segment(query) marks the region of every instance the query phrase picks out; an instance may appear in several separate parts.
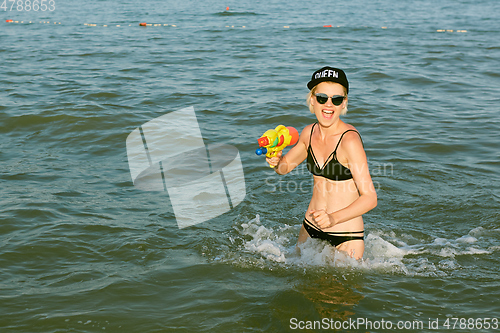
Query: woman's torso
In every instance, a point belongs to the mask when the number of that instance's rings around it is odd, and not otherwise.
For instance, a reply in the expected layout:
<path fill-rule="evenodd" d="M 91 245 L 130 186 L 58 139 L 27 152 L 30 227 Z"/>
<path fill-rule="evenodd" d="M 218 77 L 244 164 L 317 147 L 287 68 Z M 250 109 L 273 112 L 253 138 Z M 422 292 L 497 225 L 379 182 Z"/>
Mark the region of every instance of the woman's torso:
<path fill-rule="evenodd" d="M 307 147 L 308 151 L 308 169 L 313 171 L 317 174 L 323 174 L 329 178 L 318 175 L 314 175 L 313 194 L 305 217 L 311 221 L 313 217 L 308 213 L 312 210 L 319 210 L 324 209 L 327 213 L 331 213 L 347 207 L 359 197 L 359 194 L 355 183 L 348 169 L 348 163 L 344 146 L 342 145 L 342 141 L 347 133 L 357 132 L 353 126 L 343 123 L 338 132 L 328 137 L 323 142 L 320 138 L 318 125 L 311 125 L 312 135 L 308 140 L 311 145 Z M 322 229 L 325 231 L 356 231 L 363 230 L 363 221 L 361 216 L 336 225 L 330 228 Z M 335 179 L 346 179 L 344 180 L 333 180 Z"/>

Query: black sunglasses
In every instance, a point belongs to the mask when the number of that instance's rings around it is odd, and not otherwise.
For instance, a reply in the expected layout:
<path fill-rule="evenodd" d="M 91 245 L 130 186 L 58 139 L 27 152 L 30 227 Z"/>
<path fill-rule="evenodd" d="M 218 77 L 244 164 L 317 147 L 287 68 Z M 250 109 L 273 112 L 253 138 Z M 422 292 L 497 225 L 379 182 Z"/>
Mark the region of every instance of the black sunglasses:
<path fill-rule="evenodd" d="M 325 104 L 328 100 L 330 97 L 327 95 L 323 93 L 318 93 L 316 94 L 315 94 L 317 102 L 321 104 Z M 335 95 L 331 97 L 332 103 L 337 106 L 341 105 L 345 98 L 345 96 L 337 95 Z"/>

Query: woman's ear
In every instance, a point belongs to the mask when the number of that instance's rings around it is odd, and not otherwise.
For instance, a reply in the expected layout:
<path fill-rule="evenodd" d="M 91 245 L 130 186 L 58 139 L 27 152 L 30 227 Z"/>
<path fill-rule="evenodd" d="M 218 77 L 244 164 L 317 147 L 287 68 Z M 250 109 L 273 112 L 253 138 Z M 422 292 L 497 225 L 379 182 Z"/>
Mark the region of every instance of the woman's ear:
<path fill-rule="evenodd" d="M 315 100 L 314 99 L 312 94 L 309 100 L 309 103 L 311 106 L 314 105 Z"/>

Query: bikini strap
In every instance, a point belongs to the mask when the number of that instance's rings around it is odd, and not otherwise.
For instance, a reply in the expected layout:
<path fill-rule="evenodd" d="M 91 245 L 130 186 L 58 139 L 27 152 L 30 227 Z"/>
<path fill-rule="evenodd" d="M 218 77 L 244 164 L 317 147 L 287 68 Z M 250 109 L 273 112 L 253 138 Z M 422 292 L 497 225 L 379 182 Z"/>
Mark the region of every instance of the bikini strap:
<path fill-rule="evenodd" d="M 311 129 L 309 144 L 309 149 L 311 146 L 311 141 L 312 135 L 314 128 L 314 127 L 317 123 L 318 122 L 314 123 Z"/>
<path fill-rule="evenodd" d="M 360 230 L 362 231 L 352 231 L 336 232 L 328 232 L 326 233 L 333 234 L 339 234 L 337 235 L 346 234 L 351 234 L 360 233 L 364 233 L 364 230 Z"/>
<path fill-rule="evenodd" d="M 361 141 L 362 140 L 360 135 L 358 131 L 351 129 L 350 129 L 346 131 L 342 133 L 342 134 L 339 140 L 335 149 L 332 154 L 336 154 L 336 152 L 344 135 L 348 132 L 352 131 L 357 133 L 360 137 Z"/>

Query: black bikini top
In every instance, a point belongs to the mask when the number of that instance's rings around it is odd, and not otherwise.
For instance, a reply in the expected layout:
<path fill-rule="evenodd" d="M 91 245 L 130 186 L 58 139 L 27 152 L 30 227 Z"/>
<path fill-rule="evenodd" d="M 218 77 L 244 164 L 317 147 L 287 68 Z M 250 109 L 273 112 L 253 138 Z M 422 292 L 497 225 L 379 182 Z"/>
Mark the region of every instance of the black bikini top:
<path fill-rule="evenodd" d="M 350 170 L 342 165 L 337 159 L 336 152 L 345 133 L 351 131 L 355 132 L 359 134 L 356 130 L 348 130 L 343 132 L 334 150 L 325 161 L 325 162 L 322 168 L 319 167 L 315 156 L 311 146 L 311 139 L 314 127 L 317 123 L 312 126 L 308 149 L 307 162 L 307 168 L 313 175 L 317 176 L 321 176 L 331 180 L 337 181 L 348 180 L 353 178 Z"/>

